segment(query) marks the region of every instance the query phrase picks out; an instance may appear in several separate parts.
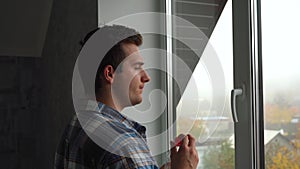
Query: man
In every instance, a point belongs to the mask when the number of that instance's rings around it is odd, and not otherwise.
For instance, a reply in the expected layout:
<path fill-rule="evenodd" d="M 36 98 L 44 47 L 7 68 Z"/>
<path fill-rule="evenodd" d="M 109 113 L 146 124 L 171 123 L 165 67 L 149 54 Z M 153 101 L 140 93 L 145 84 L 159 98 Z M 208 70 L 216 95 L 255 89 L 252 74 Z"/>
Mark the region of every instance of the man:
<path fill-rule="evenodd" d="M 142 93 L 145 84 L 150 81 L 150 78 L 143 68 L 144 63 L 138 48 L 142 43 L 142 36 L 136 31 L 130 28 L 118 25 L 101 27 L 89 33 L 85 39 L 84 43 L 97 34 L 102 41 L 108 42 L 102 46 L 112 43 L 113 47 L 106 52 L 97 70 L 95 84 L 95 100 L 90 102 L 87 107 L 86 111 L 77 114 L 66 129 L 56 153 L 55 160 L 55 169 L 76 169 L 80 168 L 85 169 L 116 169 L 121 168 L 158 169 L 157 165 L 151 154 L 146 142 L 145 127 L 134 121 L 129 119 L 120 113 L 126 107 L 135 105 L 142 102 Z M 176 169 L 195 169 L 198 162 L 198 156 L 195 147 L 195 139 L 189 135 L 180 135 L 182 140 L 177 151 L 175 144 L 171 150 L 171 168 Z M 165 165 L 162 168 L 169 166 Z"/>

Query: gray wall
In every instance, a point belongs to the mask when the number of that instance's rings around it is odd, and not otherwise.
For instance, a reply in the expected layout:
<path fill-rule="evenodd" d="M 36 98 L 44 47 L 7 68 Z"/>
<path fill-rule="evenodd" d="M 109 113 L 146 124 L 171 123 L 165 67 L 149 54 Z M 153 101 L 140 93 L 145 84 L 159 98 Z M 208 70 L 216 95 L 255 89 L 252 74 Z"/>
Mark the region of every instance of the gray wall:
<path fill-rule="evenodd" d="M 79 41 L 91 30 L 97 28 L 97 1 L 93 0 L 54 0 L 51 16 L 46 39 L 42 55 L 43 59 L 42 65 L 44 65 L 43 69 L 42 86 L 43 91 L 42 102 L 43 102 L 42 109 L 43 116 L 41 120 L 43 125 L 44 130 L 41 134 L 41 144 L 48 145 L 42 151 L 46 157 L 42 168 L 47 168 L 53 164 L 53 156 L 57 145 L 63 131 L 67 123 L 71 120 L 71 116 L 75 114 L 72 101 L 72 80 L 73 68 L 80 49 Z"/>
<path fill-rule="evenodd" d="M 106 0 L 100 0 L 99 12 L 97 0 L 53 0 L 43 4 L 32 0 L 30 4 L 37 4 L 37 6 L 29 5 L 23 8 L 19 6 L 16 11 L 15 15 L 8 15 L 6 19 L 12 22 L 27 11 L 34 11 L 40 16 L 31 16 L 31 14 L 26 14 L 22 21 L 28 24 L 17 33 L 23 35 L 19 45 L 23 48 L 30 49 L 29 53 L 23 50 L 13 49 L 13 53 L 4 55 L 10 47 L 0 48 L 0 71 L 2 79 L 0 86 L 0 113 L 1 117 L 0 122 L 0 162 L 3 167 L 7 169 L 13 168 L 24 169 L 44 169 L 53 168 L 54 154 L 62 133 L 66 125 L 70 120 L 74 112 L 72 100 L 72 78 L 73 68 L 80 49 L 79 41 L 84 37 L 86 33 L 100 24 L 107 23 L 122 16 L 139 12 L 164 12 L 164 4 L 160 1 L 146 1 L 130 0 L 126 1 Z M 145 123 L 148 127 L 147 135 L 151 137 L 159 134 L 166 128 L 165 124 L 166 118 L 164 112 L 160 112 L 160 106 L 162 106 L 163 99 L 160 95 L 156 95 L 151 99 L 148 95 L 153 89 L 166 90 L 165 81 L 165 74 L 151 68 L 148 72 L 152 78 L 151 83 L 145 87 L 149 89 L 144 94 L 146 98 L 142 106 L 137 108 L 143 110 L 149 108 L 150 104 L 155 104 L 153 112 L 159 112 L 159 118 Z M 153 48 L 164 49 L 164 38 L 150 33 L 144 36 L 144 44 L 141 49 Z M 146 52 L 146 63 L 163 68 L 165 65 L 165 55 L 161 53 Z M 164 29 L 164 25 L 160 21 L 156 23 L 144 21 L 156 29 Z M 26 43 L 31 35 L 40 40 Z M 39 17 L 45 17 L 38 24 L 33 22 Z M 8 5 L 12 7 L 16 4 L 22 4 L 15 0 Z M 10 28 L 0 29 L 1 34 L 7 32 Z M 16 29 L 11 29 L 11 35 Z M 27 30 L 32 30 L 29 35 Z M 33 7 L 39 7 L 39 9 L 33 9 Z M 159 144 L 166 142 L 162 140 Z M 13 39 L 11 44 L 15 44 Z M 154 55 L 159 57 L 150 57 Z M 42 13 L 38 12 L 43 9 Z"/>
<path fill-rule="evenodd" d="M 11 56 L 41 57 L 42 52 L 49 21 L 51 10 L 53 0 L 28 0 L 24 1 L 18 0 L 8 0 L 0 2 L 0 19 L 1 23 L 0 30 L 0 55 Z"/>
<path fill-rule="evenodd" d="M 40 76 L 41 78 L 40 68 L 41 58 L 34 58 L 10 56 L 0 56 L 0 74 L 1 78 L 0 87 L 0 160 L 1 168 L 10 169 L 16 169 L 39 168 L 36 159 L 38 159 L 37 154 L 42 147 L 37 146 L 40 136 L 40 132 L 44 130 L 41 126 L 41 101 L 40 103 L 41 95 L 41 83 Z"/>
<path fill-rule="evenodd" d="M 23 20 L 24 25 L 17 25 L 20 27 L 26 27 L 26 30 L 18 29 L 23 37 L 27 37 L 27 29 L 36 30 L 36 34 L 40 35 L 41 27 L 46 27 L 45 33 L 41 38 L 45 40 L 41 47 L 32 45 L 33 54 L 29 54 L 21 50 L 15 50 L 16 53 L 7 55 L 2 54 L 10 47 L 0 48 L 0 74 L 1 76 L 0 89 L 0 160 L 1 168 L 12 169 L 53 169 L 54 155 L 58 142 L 65 127 L 74 113 L 71 94 L 72 88 L 71 82 L 74 64 L 80 49 L 79 41 L 83 38 L 88 31 L 97 27 L 97 0 L 53 0 L 53 3 L 47 3 L 46 8 L 52 11 L 48 21 L 46 20 L 39 25 L 34 24 L 30 19 L 34 19 L 40 16 L 28 16 L 30 21 Z M 38 5 L 23 5 L 26 9 L 22 10 L 22 2 L 14 1 L 10 4 L 21 5 L 14 15 L 19 16 L 25 15 L 24 10 L 34 10 L 38 7 L 39 2 L 34 2 Z M 6 20 L 14 22 L 15 17 L 7 14 Z M 0 29 L 1 34 L 5 33 L 4 29 Z M 25 38 L 29 44 L 30 38 Z M 38 15 L 44 15 L 44 13 L 38 13 Z M 25 44 L 19 44 L 26 48 Z M 15 28 L 10 30 L 14 32 Z M 23 56 L 32 56 L 30 57 L 21 57 Z"/>

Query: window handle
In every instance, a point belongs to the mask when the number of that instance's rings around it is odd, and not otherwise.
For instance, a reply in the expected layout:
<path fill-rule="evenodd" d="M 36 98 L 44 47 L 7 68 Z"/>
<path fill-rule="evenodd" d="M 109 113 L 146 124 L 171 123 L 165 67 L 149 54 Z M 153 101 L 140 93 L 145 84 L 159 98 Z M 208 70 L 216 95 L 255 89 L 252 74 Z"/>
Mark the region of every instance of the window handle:
<path fill-rule="evenodd" d="M 231 91 L 231 104 L 232 116 L 235 123 L 239 122 L 238 121 L 238 119 L 236 109 L 236 98 L 238 95 L 242 95 L 243 91 L 242 93 L 242 89 L 234 89 L 232 90 Z"/>

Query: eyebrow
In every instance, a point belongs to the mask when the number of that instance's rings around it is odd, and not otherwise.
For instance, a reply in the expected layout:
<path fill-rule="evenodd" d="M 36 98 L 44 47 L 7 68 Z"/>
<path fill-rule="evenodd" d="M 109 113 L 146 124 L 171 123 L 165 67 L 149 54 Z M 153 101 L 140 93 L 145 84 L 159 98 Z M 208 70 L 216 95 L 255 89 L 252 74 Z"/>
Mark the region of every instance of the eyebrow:
<path fill-rule="evenodd" d="M 134 65 L 144 65 L 144 62 L 136 62 L 134 63 L 132 64 Z"/>

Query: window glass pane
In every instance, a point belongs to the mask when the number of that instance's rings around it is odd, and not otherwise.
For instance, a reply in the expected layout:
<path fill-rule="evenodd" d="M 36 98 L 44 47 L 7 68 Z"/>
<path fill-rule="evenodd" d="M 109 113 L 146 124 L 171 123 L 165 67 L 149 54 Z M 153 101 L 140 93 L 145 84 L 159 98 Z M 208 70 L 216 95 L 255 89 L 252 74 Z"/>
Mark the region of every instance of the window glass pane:
<path fill-rule="evenodd" d="M 300 33 L 300 24 L 299 20 L 300 14 L 299 8 L 300 4 L 300 0 L 289 0 L 285 1 L 273 0 L 262 0 L 261 5 L 262 31 L 262 46 L 264 89 L 264 100 L 265 126 L 264 130 L 265 158 L 266 169 L 277 168 L 300 168 L 300 143 L 300 71 L 299 67 L 300 57 L 299 45 Z"/>
<path fill-rule="evenodd" d="M 208 42 L 200 38 L 187 36 L 183 37 L 185 31 L 189 32 L 188 29 L 192 32 L 192 28 L 186 27 L 179 22 L 175 22 L 173 26 L 175 36 L 192 43 L 184 44 L 174 40 L 174 53 L 191 69 L 192 73 L 191 78 L 189 78 L 185 88 L 184 83 L 184 78 L 187 78 L 188 74 L 183 73 L 180 64 L 175 64 L 175 77 L 177 77 L 179 87 L 183 84 L 185 91 L 181 93 L 175 89 L 175 96 L 181 96 L 177 104 L 176 110 L 177 134 L 182 133 L 191 133 L 197 140 L 197 148 L 200 159 L 198 169 L 217 168 L 234 168 L 234 125 L 231 114 L 230 105 L 230 92 L 233 87 L 233 66 L 232 37 L 232 6 L 230 0 L 227 3 L 216 1 L 208 3 L 203 1 L 185 1 L 176 1 L 174 4 L 174 13 L 178 16 L 190 21 L 206 35 Z M 198 51 L 202 55 L 199 62 L 195 58 Z M 198 42 L 205 43 L 205 48 L 197 47 Z"/>

